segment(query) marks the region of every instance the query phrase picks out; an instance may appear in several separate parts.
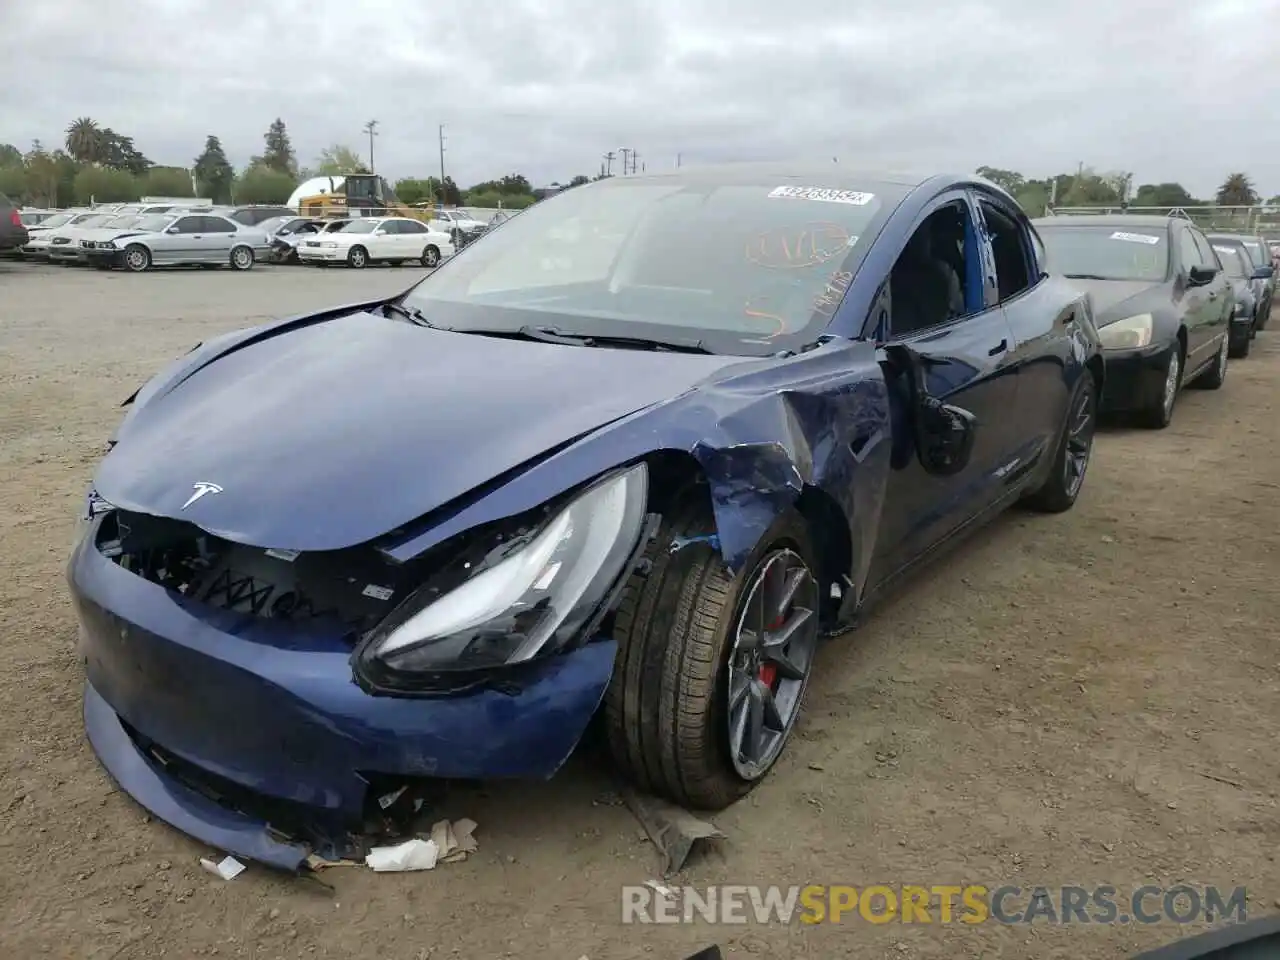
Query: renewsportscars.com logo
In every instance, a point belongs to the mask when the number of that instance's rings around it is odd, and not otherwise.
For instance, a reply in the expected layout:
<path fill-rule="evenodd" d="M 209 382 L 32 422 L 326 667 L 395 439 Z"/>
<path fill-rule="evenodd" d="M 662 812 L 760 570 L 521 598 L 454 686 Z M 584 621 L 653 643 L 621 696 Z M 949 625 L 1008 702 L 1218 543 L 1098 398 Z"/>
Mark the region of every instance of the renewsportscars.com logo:
<path fill-rule="evenodd" d="M 798 922 L 804 924 L 863 922 L 873 924 L 978 924 L 995 922 L 1007 925 L 1041 923 L 1061 925 L 1246 922 L 1247 889 L 1237 886 L 1228 893 L 1217 887 L 1145 885 L 1125 891 L 1111 885 L 1079 886 L 875 885 L 860 888 L 850 885 L 665 887 L 658 884 L 622 887 L 622 922 L 645 923 L 788 924 Z"/>

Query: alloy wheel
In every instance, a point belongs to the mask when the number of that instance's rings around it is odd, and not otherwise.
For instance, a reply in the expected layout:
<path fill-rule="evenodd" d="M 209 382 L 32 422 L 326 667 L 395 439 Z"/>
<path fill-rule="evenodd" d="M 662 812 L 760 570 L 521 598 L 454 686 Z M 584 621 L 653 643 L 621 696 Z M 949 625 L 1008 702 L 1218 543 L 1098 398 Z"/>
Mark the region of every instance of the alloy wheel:
<path fill-rule="evenodd" d="M 1162 405 L 1165 418 L 1170 418 L 1180 383 L 1180 355 L 1176 347 L 1171 354 L 1165 382 L 1162 400 Z"/>
<path fill-rule="evenodd" d="M 791 549 L 779 549 L 760 562 L 745 593 L 728 662 L 728 736 L 731 762 L 738 775 L 746 780 L 757 780 L 765 774 L 780 755 L 797 717 L 815 657 L 819 638 L 817 581 L 802 557 Z"/>
<path fill-rule="evenodd" d="M 1091 376 L 1085 374 L 1086 380 L 1072 411 L 1069 421 L 1064 461 L 1065 481 L 1064 486 L 1071 499 L 1077 495 L 1083 482 L 1090 458 L 1097 420 L 1097 404 Z"/>

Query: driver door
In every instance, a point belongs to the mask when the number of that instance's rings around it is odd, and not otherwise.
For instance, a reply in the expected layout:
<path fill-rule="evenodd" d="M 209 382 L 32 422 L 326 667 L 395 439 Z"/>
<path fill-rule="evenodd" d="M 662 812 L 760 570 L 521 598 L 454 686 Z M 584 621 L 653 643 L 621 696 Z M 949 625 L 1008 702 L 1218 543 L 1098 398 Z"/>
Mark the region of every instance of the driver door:
<path fill-rule="evenodd" d="M 907 317 L 904 303 L 896 316 L 892 301 L 893 279 L 876 305 L 881 357 L 890 389 L 894 453 L 869 582 L 881 583 L 922 557 L 935 546 L 999 500 L 1004 490 L 1001 471 L 1017 446 L 1018 370 L 1012 361 L 1014 337 L 1003 309 L 989 301 L 982 286 L 990 281 L 994 263 L 984 237 L 978 229 L 970 197 L 959 191 L 941 196 L 918 220 L 913 231 L 930 230 L 929 218 L 963 216 L 962 262 L 958 263 L 964 306 L 959 316 Z M 971 413 L 977 421 L 971 458 L 962 471 L 946 477 L 926 473 L 914 449 L 912 401 L 906 375 L 888 363 L 883 347 L 892 343 L 910 348 L 922 361 L 929 395 Z M 894 269 L 896 275 L 909 253 L 904 248 Z"/>

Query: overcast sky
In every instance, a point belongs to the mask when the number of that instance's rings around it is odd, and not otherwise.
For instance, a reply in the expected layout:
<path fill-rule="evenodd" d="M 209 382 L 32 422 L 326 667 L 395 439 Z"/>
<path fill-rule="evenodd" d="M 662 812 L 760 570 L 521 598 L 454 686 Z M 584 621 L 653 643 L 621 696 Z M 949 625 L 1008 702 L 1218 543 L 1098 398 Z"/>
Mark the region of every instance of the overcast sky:
<path fill-rule="evenodd" d="M 0 142 L 60 144 L 69 121 L 85 115 L 130 136 L 153 162 L 188 166 L 210 133 L 218 135 L 237 168 L 262 149 L 262 133 L 276 116 L 285 119 L 301 164 L 310 164 L 323 146 L 344 142 L 368 155 L 362 123 L 377 118 L 376 168 L 389 179 L 438 172 L 437 124 L 446 123 L 446 170 L 462 184 L 520 171 L 538 184 L 598 172 L 603 152 L 634 147 L 649 170 L 723 160 L 838 156 L 843 164 L 922 171 L 968 171 L 982 163 L 1041 176 L 1086 165 L 1135 173 L 1135 183 L 1177 180 L 1197 195 L 1210 195 L 1229 171 L 1246 170 L 1265 197 L 1280 192 L 1280 0 L 1218 0 L 1165 4 L 1118 0 L 996 0 L 953 4 L 932 0 L 478 0 L 430 3 L 394 0 L 0 0 L 6 54 L 0 62 Z"/>

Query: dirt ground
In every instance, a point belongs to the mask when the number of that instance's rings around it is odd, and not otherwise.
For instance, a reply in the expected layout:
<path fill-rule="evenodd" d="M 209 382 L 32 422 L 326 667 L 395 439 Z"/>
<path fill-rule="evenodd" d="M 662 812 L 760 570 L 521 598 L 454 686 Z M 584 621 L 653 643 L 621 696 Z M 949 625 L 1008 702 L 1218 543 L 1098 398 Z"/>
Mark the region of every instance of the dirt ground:
<path fill-rule="evenodd" d="M 1180 882 L 1248 887 L 1250 917 L 1280 907 L 1280 762 L 1274 744 L 1280 721 L 1280 662 L 1275 614 L 1280 598 L 1280 330 L 1259 337 L 1252 358 L 1232 363 L 1222 392 L 1187 391 L 1167 432 L 1110 428 L 1102 433 L 1078 509 L 1057 518 L 1013 512 L 915 579 L 862 628 L 827 647 L 796 739 L 772 776 L 749 798 L 716 819 L 729 838 L 688 867 L 687 884 L 923 883 L 1171 885 Z M 271 957 L 468 958 L 678 958 L 716 942 L 731 956 L 1114 958 L 1185 934 L 1177 925 L 1087 927 L 866 924 L 623 927 L 619 888 L 655 877 L 656 857 L 626 809 L 609 802 L 610 779 L 592 758 L 578 755 L 552 783 L 499 786 L 452 796 L 442 815 L 478 820 L 479 855 L 428 873 L 388 876 L 354 868 L 325 872 L 333 890 L 254 867 L 229 884 L 202 872 L 196 860 L 213 852 L 148 817 L 104 775 L 81 734 L 81 674 L 63 571 L 73 515 L 125 397 L 163 363 L 211 335 L 262 320 L 402 288 L 416 272 L 277 269 L 129 275 L 0 263 L 0 909 L 0 957 Z"/>

